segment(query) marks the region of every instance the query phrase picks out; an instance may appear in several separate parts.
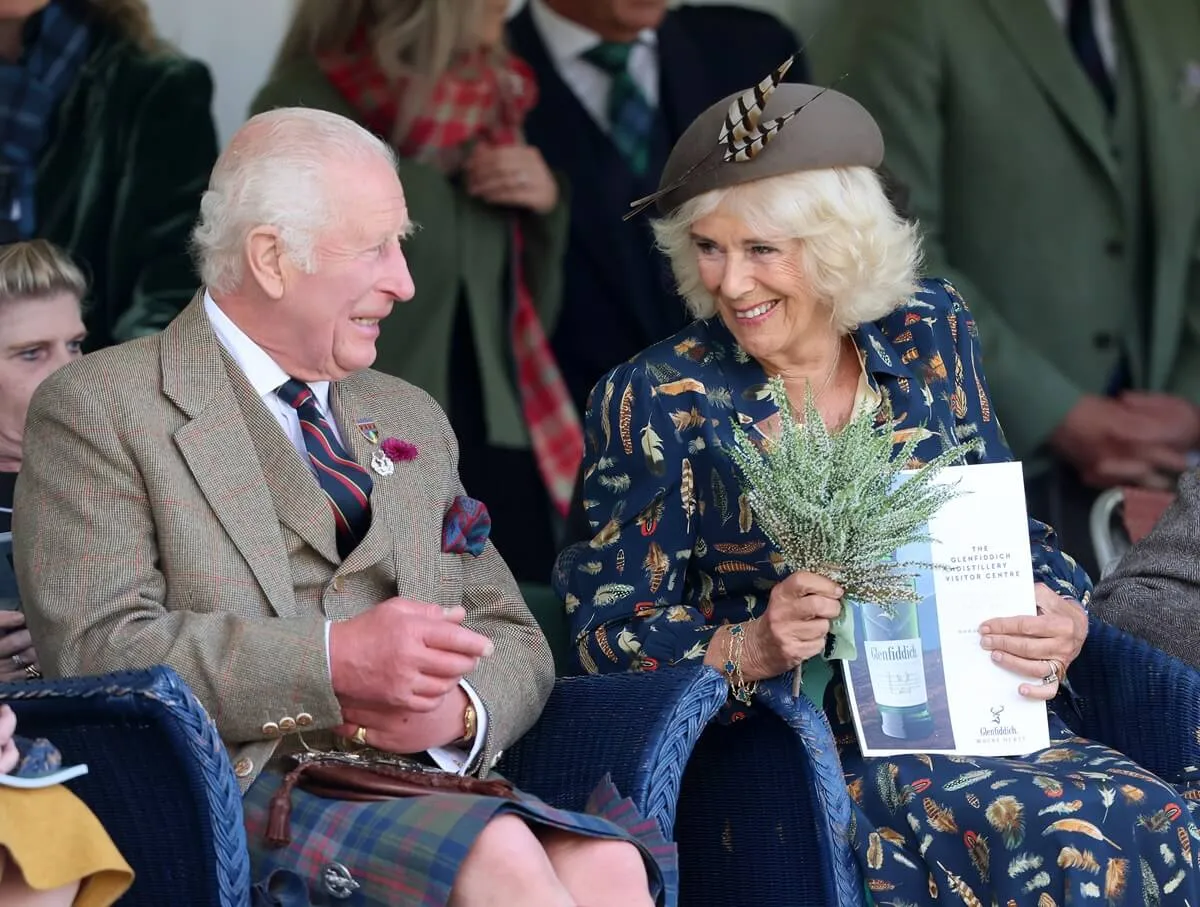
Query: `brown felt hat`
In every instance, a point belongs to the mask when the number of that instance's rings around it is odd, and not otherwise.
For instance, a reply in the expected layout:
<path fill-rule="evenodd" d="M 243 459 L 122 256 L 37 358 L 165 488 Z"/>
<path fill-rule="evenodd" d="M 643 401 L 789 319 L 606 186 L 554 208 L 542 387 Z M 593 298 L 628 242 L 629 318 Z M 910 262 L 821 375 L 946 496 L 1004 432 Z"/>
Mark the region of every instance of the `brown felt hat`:
<path fill-rule="evenodd" d="M 726 160 L 727 145 L 721 138 L 727 115 L 742 93 L 732 95 L 714 104 L 697 117 L 674 145 L 661 178 L 657 203 L 660 213 L 667 214 L 685 202 L 708 191 L 793 172 L 851 166 L 879 167 L 884 157 L 884 145 L 879 127 L 863 105 L 836 90 L 805 84 L 783 82 L 775 87 L 763 108 L 762 125 L 800 109 L 749 159 Z"/>

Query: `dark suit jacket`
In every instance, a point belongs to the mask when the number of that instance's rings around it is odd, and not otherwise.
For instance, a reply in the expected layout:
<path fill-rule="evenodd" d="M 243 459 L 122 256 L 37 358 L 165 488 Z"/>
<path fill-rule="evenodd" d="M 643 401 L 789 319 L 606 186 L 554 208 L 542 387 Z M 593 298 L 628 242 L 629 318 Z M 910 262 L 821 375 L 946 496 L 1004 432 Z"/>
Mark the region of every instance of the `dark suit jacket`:
<path fill-rule="evenodd" d="M 562 80 L 527 8 L 509 23 L 511 48 L 534 68 L 541 98 L 526 123 L 527 140 L 541 150 L 551 168 L 566 174 L 571 183 L 571 232 L 566 260 L 563 306 L 552 343 L 575 402 L 582 412 L 591 387 L 603 373 L 649 345 L 681 329 L 687 320 L 683 302 L 677 297 L 665 260 L 655 251 L 646 215 L 629 224 L 621 220 L 631 201 L 654 190 L 671 146 L 696 116 L 713 103 L 756 82 L 799 48 L 795 36 L 771 15 L 728 6 L 683 7 L 668 13 L 658 32 L 660 108 L 649 173 L 639 179 L 628 168 L 609 139 Z M 808 68 L 801 59 L 788 78 L 804 82 Z"/>
<path fill-rule="evenodd" d="M 1149 535 L 1133 548 L 1097 587 L 1092 600 L 1091 612 L 1096 616 L 1195 666 L 1200 667 L 1200 472 L 1191 472 L 1180 481 L 1177 501 L 1166 512 Z"/>

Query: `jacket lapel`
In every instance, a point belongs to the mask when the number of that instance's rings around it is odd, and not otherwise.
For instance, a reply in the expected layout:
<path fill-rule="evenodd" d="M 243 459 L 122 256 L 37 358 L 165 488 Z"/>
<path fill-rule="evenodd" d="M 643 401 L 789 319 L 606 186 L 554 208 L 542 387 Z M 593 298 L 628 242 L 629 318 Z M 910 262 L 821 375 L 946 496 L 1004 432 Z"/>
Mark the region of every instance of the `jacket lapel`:
<path fill-rule="evenodd" d="M 164 394 L 192 419 L 175 432 L 174 441 L 217 518 L 249 566 L 273 609 L 283 618 L 297 614 L 287 555 L 276 521 L 272 518 L 275 509 L 249 433 L 226 370 L 218 343 L 203 310 L 203 297 L 201 293 L 165 331 L 160 353 Z M 197 552 L 197 558 L 202 561 L 204 552 Z"/>
<path fill-rule="evenodd" d="M 1188 264 L 1197 253 L 1195 243 L 1199 210 L 1197 204 L 1180 204 L 1181 199 L 1200 199 L 1200 174 L 1195 163 L 1200 154 L 1200 112 L 1183 107 L 1178 87 L 1188 61 L 1195 58 L 1200 44 L 1200 15 L 1183 4 L 1122 3 L 1131 66 L 1135 68 L 1142 121 L 1156 264 L 1153 280 L 1155 295 L 1150 342 L 1150 388 L 1164 387 L 1175 361 L 1187 292 Z"/>
<path fill-rule="evenodd" d="M 1068 42 L 1047 8 L 1044 0 L 987 0 L 987 4 L 1002 31 L 1052 104 L 1090 150 L 1114 184 L 1119 183 L 1119 176 L 1108 138 L 1105 110 L 1096 90 L 1089 82 L 1082 68 L 1073 58 Z"/>

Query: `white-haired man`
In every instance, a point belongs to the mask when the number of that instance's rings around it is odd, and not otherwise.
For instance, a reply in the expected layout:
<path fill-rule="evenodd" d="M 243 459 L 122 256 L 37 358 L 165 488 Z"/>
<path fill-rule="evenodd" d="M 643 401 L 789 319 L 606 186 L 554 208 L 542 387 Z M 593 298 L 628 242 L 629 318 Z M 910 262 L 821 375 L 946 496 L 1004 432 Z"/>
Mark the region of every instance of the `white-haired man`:
<path fill-rule="evenodd" d="M 332 850 L 353 878 L 326 881 L 364 889 L 365 903 L 573 905 L 586 889 L 590 904 L 651 904 L 645 856 L 618 827 L 601 818 L 563 813 L 527 798 L 445 795 L 362 803 L 291 793 L 290 847 L 266 847 L 269 801 L 298 748 L 364 747 L 424 757 L 448 770 L 485 777 L 500 753 L 535 721 L 553 683 L 549 650 L 506 567 L 486 538 L 457 477 L 455 439 L 441 410 L 424 392 L 371 370 L 381 318 L 415 293 L 400 242 L 411 226 L 390 149 L 349 120 L 320 111 L 284 109 L 254 117 L 238 132 L 214 168 L 194 238 L 205 288 L 165 332 L 87 357 L 50 380 L 31 404 L 15 531 L 17 568 L 30 623 L 49 675 L 85 674 L 168 663 L 182 675 L 215 718 L 241 783 L 256 874 L 298 873 L 313 887 Z"/>

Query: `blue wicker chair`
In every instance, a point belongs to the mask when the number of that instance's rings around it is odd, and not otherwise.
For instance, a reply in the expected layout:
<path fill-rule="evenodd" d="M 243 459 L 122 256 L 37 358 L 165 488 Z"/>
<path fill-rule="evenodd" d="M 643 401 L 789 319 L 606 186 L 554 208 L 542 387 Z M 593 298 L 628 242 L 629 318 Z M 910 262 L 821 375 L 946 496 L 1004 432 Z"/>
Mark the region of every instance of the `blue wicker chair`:
<path fill-rule="evenodd" d="M 89 773 L 67 784 L 93 810 L 137 875 L 134 884 L 121 903 L 125 907 L 245 907 L 250 897 L 249 863 L 239 792 L 226 752 L 209 717 L 182 681 L 170 668 L 160 666 L 149 670 L 67 680 L 0 684 L 0 700 L 10 703 L 18 715 L 18 732 L 24 736 L 48 738 L 61 750 L 67 764 L 87 763 Z"/>

